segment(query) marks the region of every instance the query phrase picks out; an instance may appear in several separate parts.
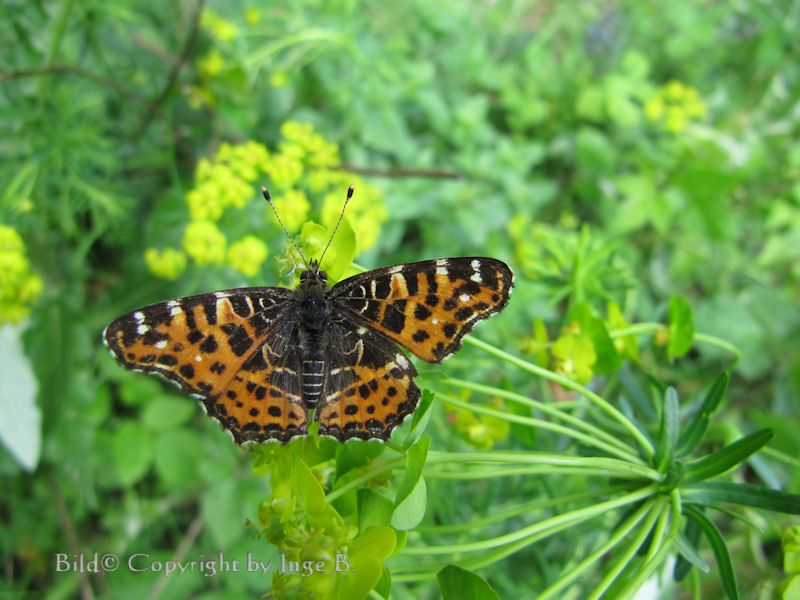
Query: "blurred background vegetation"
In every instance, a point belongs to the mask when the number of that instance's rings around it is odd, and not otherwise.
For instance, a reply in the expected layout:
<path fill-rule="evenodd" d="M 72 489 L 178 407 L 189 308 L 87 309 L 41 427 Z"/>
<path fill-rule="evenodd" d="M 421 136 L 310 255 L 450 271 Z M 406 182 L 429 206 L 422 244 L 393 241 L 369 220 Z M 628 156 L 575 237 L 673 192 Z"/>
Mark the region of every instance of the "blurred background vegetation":
<path fill-rule="evenodd" d="M 517 274 L 517 290 L 505 312 L 478 330 L 478 337 L 634 405 L 651 375 L 693 398 L 723 369 L 732 368 L 728 397 L 708 435 L 710 446 L 765 426 L 775 430 L 770 448 L 796 459 L 800 380 L 800 36 L 799 2 L 726 3 L 708 1 L 559 3 L 542 1 L 377 3 L 358 1 L 108 3 L 95 0 L 5 1 L 0 6 L 0 283 L 2 430 L 0 521 L 1 594 L 13 597 L 131 597 L 245 598 L 268 591 L 272 580 L 260 576 L 163 578 L 125 571 L 88 576 L 55 574 L 54 553 L 150 552 L 153 556 L 278 555 L 244 526 L 276 483 L 253 472 L 250 460 L 190 401 L 155 380 L 120 370 L 99 342 L 102 329 L 115 317 L 146 303 L 233 286 L 291 284 L 292 255 L 259 189 L 267 185 L 287 226 L 314 253 L 339 211 L 349 183 L 357 185 L 345 227 L 354 234 L 357 264 L 367 268 L 444 256 L 483 255 L 507 260 Z M 665 321 L 671 296 L 687 299 L 696 331 L 735 347 L 698 342 L 678 353 L 657 335 L 617 340 L 615 361 L 584 344 L 547 342 L 569 333 L 576 306 L 587 306 L 614 326 Z M 743 590 L 750 594 L 781 577 L 780 531 L 791 521 L 760 515 L 758 533 L 731 519 L 723 524 Z M 556 437 L 540 439 L 433 404 L 432 447 L 562 449 Z M 533 597 L 562 566 L 574 541 L 564 538 L 495 563 L 480 573 L 505 597 Z M 470 498 L 429 485 L 428 520 L 489 511 L 502 494 L 537 494 L 542 482 L 528 480 L 523 486 L 471 487 Z M 798 463 L 769 464 L 739 473 L 740 478 L 797 493 L 800 486 Z M 443 368 L 480 381 L 514 377 L 472 347 Z M 393 586 L 395 597 L 436 597 L 430 581 Z M 560 389 L 535 387 L 516 390 L 558 400 Z M 713 597 L 719 585 L 714 575 L 702 580 Z M 351 272 L 347 254 L 333 277 Z"/>

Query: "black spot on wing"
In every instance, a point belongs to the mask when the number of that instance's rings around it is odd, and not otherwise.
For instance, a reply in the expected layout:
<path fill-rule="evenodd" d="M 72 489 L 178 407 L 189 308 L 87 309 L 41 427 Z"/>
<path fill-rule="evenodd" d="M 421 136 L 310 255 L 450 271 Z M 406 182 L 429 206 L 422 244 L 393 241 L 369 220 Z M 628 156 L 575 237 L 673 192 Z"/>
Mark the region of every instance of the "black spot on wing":
<path fill-rule="evenodd" d="M 250 337 L 247 331 L 243 326 L 232 324 L 224 324 L 220 327 L 228 337 L 228 342 L 232 352 L 238 356 L 244 355 L 253 345 L 253 341 Z"/>
<path fill-rule="evenodd" d="M 398 333 L 402 332 L 405 325 L 405 308 L 408 300 L 401 299 L 386 307 L 384 317 L 381 323 L 382 326 L 391 331 Z"/>

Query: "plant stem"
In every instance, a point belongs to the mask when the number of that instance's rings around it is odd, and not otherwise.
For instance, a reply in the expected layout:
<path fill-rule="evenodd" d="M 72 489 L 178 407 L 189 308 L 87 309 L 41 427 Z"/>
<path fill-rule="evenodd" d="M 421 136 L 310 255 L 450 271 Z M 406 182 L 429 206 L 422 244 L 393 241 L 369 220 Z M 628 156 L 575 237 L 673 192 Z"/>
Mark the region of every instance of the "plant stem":
<path fill-rule="evenodd" d="M 465 336 L 464 341 L 480 348 L 528 372 L 559 384 L 563 387 L 574 391 L 582 395 L 595 404 L 623 426 L 638 443 L 648 456 L 653 456 L 654 449 L 650 440 L 621 412 L 605 400 L 590 390 L 567 378 L 528 362 L 494 347 L 471 336 Z"/>

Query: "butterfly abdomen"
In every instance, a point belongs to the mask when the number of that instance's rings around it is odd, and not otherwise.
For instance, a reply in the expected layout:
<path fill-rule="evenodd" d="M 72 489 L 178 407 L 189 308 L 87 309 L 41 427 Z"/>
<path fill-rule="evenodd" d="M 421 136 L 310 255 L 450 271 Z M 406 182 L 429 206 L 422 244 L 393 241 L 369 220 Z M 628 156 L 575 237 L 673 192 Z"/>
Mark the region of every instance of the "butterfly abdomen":
<path fill-rule="evenodd" d="M 299 332 L 299 346 L 301 362 L 301 383 L 303 402 L 310 408 L 314 408 L 318 403 L 323 391 L 325 368 L 325 349 L 329 325 L 330 307 L 325 297 L 326 285 L 323 271 L 316 271 L 316 277 L 301 278 L 301 283 L 296 292 Z"/>

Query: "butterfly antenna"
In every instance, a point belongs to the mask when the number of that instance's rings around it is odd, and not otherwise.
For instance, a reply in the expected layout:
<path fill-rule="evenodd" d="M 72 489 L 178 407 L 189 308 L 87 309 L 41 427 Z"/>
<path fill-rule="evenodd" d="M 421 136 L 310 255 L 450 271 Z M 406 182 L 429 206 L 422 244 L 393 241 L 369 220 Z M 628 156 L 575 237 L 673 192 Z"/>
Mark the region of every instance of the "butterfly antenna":
<path fill-rule="evenodd" d="M 323 258 L 334 237 L 337 230 L 342 221 L 345 211 L 346 207 L 348 203 L 352 197 L 354 192 L 354 185 L 351 184 L 348 189 L 347 195 L 338 221 L 331 235 L 329 240 L 322 253 L 320 257 L 319 262 L 321 264 Z"/>
<path fill-rule="evenodd" d="M 292 244 L 295 248 L 302 259 L 308 269 L 308 262 L 282 222 L 268 191 L 267 188 L 262 186 L 262 193 L 272 209 L 280 225 Z"/>

